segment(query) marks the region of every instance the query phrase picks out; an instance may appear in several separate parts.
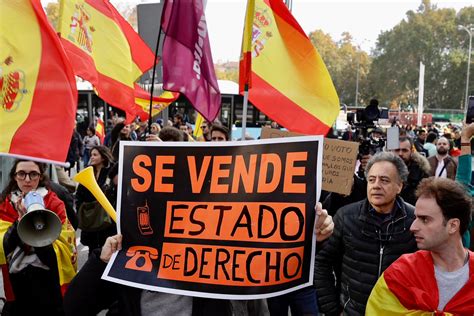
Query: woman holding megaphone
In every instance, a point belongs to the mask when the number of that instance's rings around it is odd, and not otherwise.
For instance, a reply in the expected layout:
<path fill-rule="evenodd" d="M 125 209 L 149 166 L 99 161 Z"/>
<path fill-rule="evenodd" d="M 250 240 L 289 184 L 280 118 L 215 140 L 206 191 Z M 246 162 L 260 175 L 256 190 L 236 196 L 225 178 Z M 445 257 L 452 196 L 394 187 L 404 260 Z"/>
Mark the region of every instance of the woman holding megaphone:
<path fill-rule="evenodd" d="M 75 236 L 74 230 L 67 219 L 64 203 L 50 190 L 48 178 L 45 174 L 45 165 L 38 162 L 23 160 L 16 160 L 9 174 L 10 181 L 0 196 L 0 249 L 0 261 L 5 297 L 2 315 L 63 315 L 62 296 L 67 286 L 76 273 Z"/>

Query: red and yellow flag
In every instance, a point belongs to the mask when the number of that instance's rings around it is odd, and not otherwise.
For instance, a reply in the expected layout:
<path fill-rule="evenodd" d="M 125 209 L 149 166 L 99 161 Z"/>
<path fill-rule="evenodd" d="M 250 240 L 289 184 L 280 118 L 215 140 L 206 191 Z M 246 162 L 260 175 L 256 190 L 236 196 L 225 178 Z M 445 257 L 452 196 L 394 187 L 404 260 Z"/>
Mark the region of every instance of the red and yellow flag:
<path fill-rule="evenodd" d="M 77 92 L 75 79 L 72 69 L 58 38 L 48 21 L 42 8 L 39 0 L 23 1 L 0 0 L 0 155 L 7 155 L 52 162 L 65 162 L 75 122 L 75 117 L 77 106 Z"/>
<path fill-rule="evenodd" d="M 104 143 L 105 133 L 105 126 L 104 121 L 100 118 L 98 118 L 97 121 L 95 129 L 96 133 L 96 134 L 99 138 L 102 145 Z"/>
<path fill-rule="evenodd" d="M 149 116 L 150 100 L 151 94 L 139 86 L 135 84 L 135 103 L 138 107 L 137 109 L 138 113 L 137 114 L 142 121 L 147 120 Z M 152 109 L 152 117 L 158 114 L 172 103 L 178 99 L 181 94 L 177 92 L 165 91 L 158 97 L 153 96 Z"/>
<path fill-rule="evenodd" d="M 130 114 L 134 115 L 134 83 L 142 74 L 153 66 L 154 54 L 140 37 L 116 10 L 108 0 L 60 0 L 60 9 L 59 30 L 62 42 L 71 61 L 76 75 L 92 83 L 99 96 L 108 103 Z"/>
<path fill-rule="evenodd" d="M 62 227 L 60 235 L 52 244 L 55 253 L 61 294 L 64 295 L 68 286 L 76 274 L 77 268 L 77 254 L 75 233 L 74 229 L 67 218 L 64 203 L 58 198 L 54 192 L 48 192 L 44 198 L 44 203 L 50 207 L 54 205 L 54 211 L 61 221 Z M 5 203 L 1 203 L 3 207 L 0 213 L 0 239 L 3 241 L 5 235 L 11 225 L 18 221 L 18 212 L 12 207 L 13 203 L 8 196 Z M 3 278 L 3 282 L 0 286 L 3 287 L 7 302 L 14 300 L 14 295 L 9 277 L 8 266 L 5 250 L 2 242 L 0 245 L 0 267 Z M 45 192 L 44 188 L 40 188 L 40 192 Z"/>
<path fill-rule="evenodd" d="M 371 293 L 366 308 L 366 315 L 385 315 L 389 316 L 400 315 L 472 315 L 474 310 L 474 253 L 470 252 L 469 271 L 469 281 L 455 295 L 446 305 L 442 311 L 438 310 L 439 296 L 437 282 L 435 278 L 434 265 L 430 251 L 419 251 L 415 253 L 403 255 L 386 270 L 379 279 Z"/>
<path fill-rule="evenodd" d="M 307 134 L 325 134 L 334 122 L 339 112 L 339 99 L 329 74 L 321 57 L 298 23 L 281 0 L 248 0 L 247 13 L 245 22 L 240 69 L 239 83 L 241 94 L 247 84 L 249 91 L 249 100 L 259 109 L 282 126 L 291 131 Z"/>

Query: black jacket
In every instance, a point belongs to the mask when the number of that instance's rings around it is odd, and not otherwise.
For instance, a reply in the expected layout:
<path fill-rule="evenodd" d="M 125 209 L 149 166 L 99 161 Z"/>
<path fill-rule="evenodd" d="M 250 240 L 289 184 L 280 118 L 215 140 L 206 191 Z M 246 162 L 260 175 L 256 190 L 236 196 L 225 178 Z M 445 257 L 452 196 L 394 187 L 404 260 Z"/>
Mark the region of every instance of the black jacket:
<path fill-rule="evenodd" d="M 382 272 L 402 254 L 417 251 L 415 240 L 409 229 L 414 219 L 414 207 L 397 197 L 396 208 L 391 216 L 383 220 L 376 214 L 374 210 L 370 211 L 371 207 L 367 199 L 346 206 L 338 210 L 334 218 L 335 227 L 334 232 L 316 256 L 314 279 L 320 310 L 327 315 L 339 315 L 342 309 L 347 315 L 364 315 L 367 301 L 371 291 Z M 336 276 L 335 283 L 333 270 Z"/>
<path fill-rule="evenodd" d="M 421 181 L 425 178 L 429 177 L 430 170 L 431 168 L 427 159 L 423 156 L 417 153 L 413 153 L 410 161 L 407 167 L 409 172 L 407 180 L 404 184 L 403 188 L 400 194 L 401 197 L 408 203 L 415 205 L 417 199 L 415 193 L 418 186 Z"/>
<path fill-rule="evenodd" d="M 115 225 L 114 225 L 103 230 L 91 232 L 81 231 L 81 244 L 88 246 L 90 250 L 94 249 L 99 248 L 104 244 L 106 239 L 110 236 L 115 235 L 117 231 Z M 80 184 L 77 189 L 76 194 L 76 209 L 78 212 L 81 206 L 84 202 L 89 202 L 96 201 L 96 199 L 93 195 L 87 188 Z M 112 198 L 109 195 L 109 190 L 106 185 L 107 180 L 109 171 L 113 167 L 109 166 L 107 167 L 103 167 L 100 172 L 97 180 L 97 184 L 106 195 L 107 199 L 111 202 L 112 205 L 115 205 L 115 201 L 110 199 Z"/>
<path fill-rule="evenodd" d="M 102 310 L 108 308 L 115 302 L 118 316 L 141 316 L 140 300 L 141 294 L 141 289 L 126 286 L 102 280 L 101 276 L 105 269 L 106 264 L 99 259 L 100 253 L 100 249 L 95 249 L 89 259 L 70 284 L 64 298 L 64 310 L 66 316 L 82 316 L 95 315 Z M 232 311 L 230 302 L 226 300 L 209 299 L 201 298 L 193 298 L 192 316 L 228 316 L 232 315 Z"/>

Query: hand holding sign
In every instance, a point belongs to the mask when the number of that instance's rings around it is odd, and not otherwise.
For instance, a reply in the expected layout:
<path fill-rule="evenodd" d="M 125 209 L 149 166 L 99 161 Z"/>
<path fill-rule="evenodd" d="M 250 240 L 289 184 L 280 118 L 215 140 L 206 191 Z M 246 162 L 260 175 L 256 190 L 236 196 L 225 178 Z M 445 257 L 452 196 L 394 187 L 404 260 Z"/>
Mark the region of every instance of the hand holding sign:
<path fill-rule="evenodd" d="M 113 253 L 117 251 L 122 249 L 122 234 L 118 234 L 107 238 L 103 246 L 101 251 L 100 258 L 103 262 L 108 263 Z"/>
<path fill-rule="evenodd" d="M 318 202 L 315 208 L 315 209 L 317 216 L 317 220 L 315 226 L 315 230 L 316 238 L 318 242 L 323 241 L 330 237 L 332 235 L 334 228 L 334 223 L 332 219 L 332 216 L 328 215 L 327 211 L 326 209 L 322 209 L 322 206 L 320 202 Z"/>

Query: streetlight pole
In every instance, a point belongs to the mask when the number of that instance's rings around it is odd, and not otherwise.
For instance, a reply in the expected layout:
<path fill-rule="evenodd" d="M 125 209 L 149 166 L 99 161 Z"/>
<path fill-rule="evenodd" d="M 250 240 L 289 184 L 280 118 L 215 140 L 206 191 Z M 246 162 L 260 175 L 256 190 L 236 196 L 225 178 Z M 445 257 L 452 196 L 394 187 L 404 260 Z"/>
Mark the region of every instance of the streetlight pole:
<path fill-rule="evenodd" d="M 464 113 L 466 116 L 468 105 L 469 85 L 470 66 L 471 58 L 472 40 L 472 36 L 474 31 L 474 27 L 471 25 L 467 26 L 469 27 L 462 26 L 464 25 L 459 25 L 458 28 L 460 30 L 465 30 L 469 35 L 469 47 L 468 52 L 467 73 L 466 83 L 465 100 L 465 106 Z"/>
<path fill-rule="evenodd" d="M 365 38 L 361 41 L 361 42 L 357 44 L 356 49 L 357 66 L 356 73 L 356 83 L 355 100 L 354 102 L 356 108 L 358 105 L 359 85 L 360 73 L 360 69 L 361 49 L 361 45 L 366 42 L 369 42 L 369 40 Z"/>
<path fill-rule="evenodd" d="M 361 54 L 357 53 L 357 66 L 356 79 L 356 83 L 355 100 L 355 107 L 359 106 L 358 105 L 358 99 L 359 83 L 360 59 L 360 55 Z"/>

